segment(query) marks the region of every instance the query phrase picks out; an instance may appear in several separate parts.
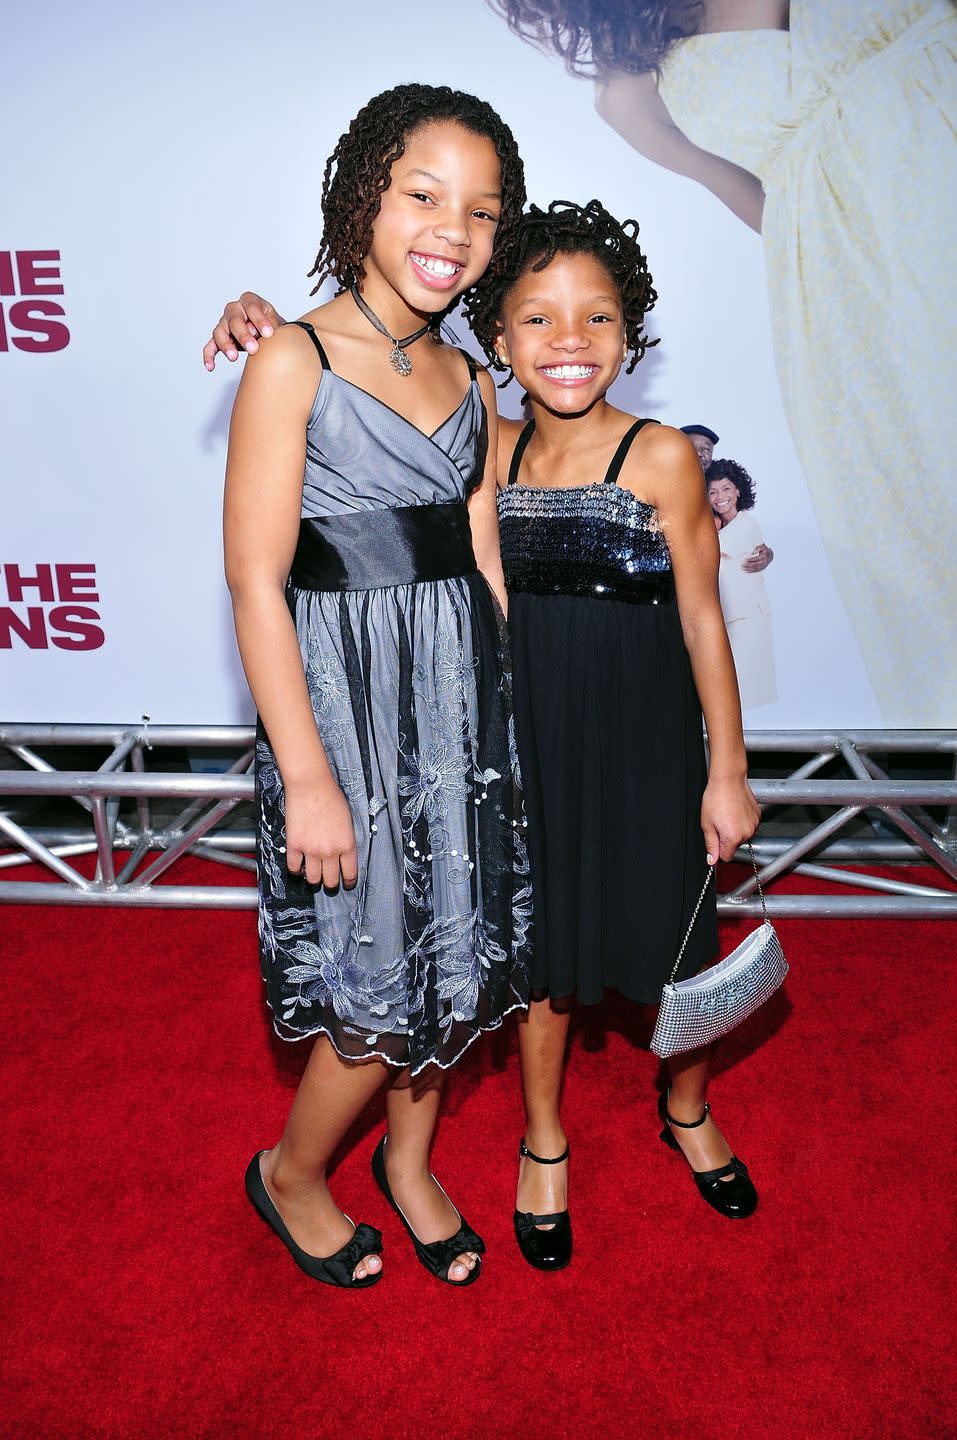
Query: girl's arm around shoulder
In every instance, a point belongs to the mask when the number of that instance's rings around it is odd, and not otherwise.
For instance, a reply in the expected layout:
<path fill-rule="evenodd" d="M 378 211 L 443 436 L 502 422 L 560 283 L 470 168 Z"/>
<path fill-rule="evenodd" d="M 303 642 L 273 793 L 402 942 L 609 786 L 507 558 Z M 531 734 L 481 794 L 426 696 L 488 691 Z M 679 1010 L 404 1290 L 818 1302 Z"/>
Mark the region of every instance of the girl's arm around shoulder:
<path fill-rule="evenodd" d="M 747 781 L 747 763 L 735 669 L 717 590 L 718 540 L 696 451 L 686 436 L 670 427 L 646 427 L 642 444 L 633 447 L 636 465 L 640 464 L 643 494 L 655 505 L 671 558 L 682 630 L 708 732 L 710 758 L 708 783 L 702 802 L 702 827 L 709 860 L 731 860 L 739 844 L 754 833 L 760 813 Z"/>
<path fill-rule="evenodd" d="M 504 613 L 507 613 L 507 600 L 500 552 L 496 498 L 500 420 L 497 414 L 495 385 L 487 369 L 480 368 L 477 377 L 487 417 L 488 441 L 483 477 L 469 497 L 469 516 L 477 565 L 496 597 Z"/>

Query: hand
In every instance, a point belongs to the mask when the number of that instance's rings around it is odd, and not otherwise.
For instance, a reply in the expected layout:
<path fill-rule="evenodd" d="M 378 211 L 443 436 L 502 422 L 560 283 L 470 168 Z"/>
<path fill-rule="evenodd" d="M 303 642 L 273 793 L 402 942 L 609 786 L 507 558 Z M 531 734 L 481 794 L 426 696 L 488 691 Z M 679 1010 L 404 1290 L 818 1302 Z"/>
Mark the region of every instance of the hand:
<path fill-rule="evenodd" d="M 310 884 L 333 890 L 341 884 L 347 889 L 354 887 L 359 876 L 355 836 L 350 807 L 341 789 L 333 781 L 317 782 L 300 782 L 285 786 L 286 835 L 286 857 L 289 870 L 295 874 L 303 873 Z"/>
<path fill-rule="evenodd" d="M 209 371 L 213 370 L 217 356 L 222 351 L 232 363 L 237 359 L 240 347 L 247 353 L 255 353 L 258 349 L 258 337 L 267 338 L 277 329 L 286 323 L 270 303 L 254 292 L 244 292 L 239 300 L 228 302 L 221 318 L 203 349 L 204 367 Z"/>
<path fill-rule="evenodd" d="M 759 573 L 767 568 L 774 558 L 774 552 L 765 544 L 761 542 L 741 563 L 741 569 L 748 573 Z"/>
<path fill-rule="evenodd" d="M 719 859 L 730 862 L 740 844 L 752 837 L 760 821 L 760 810 L 745 776 L 739 780 L 709 780 L 702 800 L 701 821 L 706 847 L 708 865 L 715 865 Z"/>

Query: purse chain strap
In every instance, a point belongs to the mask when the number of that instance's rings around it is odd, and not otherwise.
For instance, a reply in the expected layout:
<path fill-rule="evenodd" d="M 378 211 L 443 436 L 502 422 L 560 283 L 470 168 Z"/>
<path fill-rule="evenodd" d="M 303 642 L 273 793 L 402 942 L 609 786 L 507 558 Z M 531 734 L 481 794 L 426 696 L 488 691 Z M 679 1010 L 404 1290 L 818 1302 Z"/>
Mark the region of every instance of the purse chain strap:
<path fill-rule="evenodd" d="M 709 867 L 705 881 L 697 901 L 668 982 L 673 983 L 689 941 L 693 927 L 705 898 L 706 893 L 716 870 L 716 865 Z M 752 845 L 749 840 L 748 848 L 763 912 L 764 923 L 770 923 L 764 894 Z"/>

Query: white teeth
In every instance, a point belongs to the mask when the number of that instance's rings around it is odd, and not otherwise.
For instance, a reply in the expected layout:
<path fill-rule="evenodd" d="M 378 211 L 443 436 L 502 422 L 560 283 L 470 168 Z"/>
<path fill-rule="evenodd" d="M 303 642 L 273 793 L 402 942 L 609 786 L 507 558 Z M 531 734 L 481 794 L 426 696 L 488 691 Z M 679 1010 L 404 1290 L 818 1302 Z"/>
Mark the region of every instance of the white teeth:
<path fill-rule="evenodd" d="M 456 274 L 461 267 L 451 262 L 413 254 L 412 258 L 420 267 L 441 278 L 450 278 Z"/>
<path fill-rule="evenodd" d="M 598 367 L 593 365 L 578 365 L 567 364 L 559 366 L 543 368 L 543 373 L 551 378 L 570 379 L 587 378 L 594 374 Z"/>

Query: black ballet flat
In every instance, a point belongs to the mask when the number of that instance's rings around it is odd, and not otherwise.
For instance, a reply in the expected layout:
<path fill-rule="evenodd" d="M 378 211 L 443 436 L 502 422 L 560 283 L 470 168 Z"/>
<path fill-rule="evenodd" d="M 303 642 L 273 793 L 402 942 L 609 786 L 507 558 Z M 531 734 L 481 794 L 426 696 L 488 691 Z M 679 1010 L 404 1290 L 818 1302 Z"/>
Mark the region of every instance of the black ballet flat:
<path fill-rule="evenodd" d="M 460 1255 L 466 1252 L 485 1253 L 485 1243 L 458 1212 L 460 1227 L 450 1238 L 428 1243 L 422 1242 L 416 1235 L 393 1196 L 386 1171 L 384 1158 L 387 1136 L 383 1135 L 373 1154 L 371 1164 L 373 1176 L 380 1190 L 402 1223 L 412 1243 L 419 1262 L 432 1275 L 456 1288 L 462 1288 L 475 1282 L 479 1277 L 481 1269 L 481 1258 L 462 1281 L 451 1280 L 449 1272 L 452 1265 Z"/>
<path fill-rule="evenodd" d="M 516 1209 L 512 1218 L 518 1247 L 524 1259 L 534 1268 L 545 1271 L 560 1271 L 569 1264 L 572 1254 L 572 1229 L 569 1211 L 539 1215 L 528 1212 L 521 1212 Z M 520 1159 L 527 1158 L 538 1164 L 549 1165 L 561 1163 L 569 1158 L 571 1148 L 567 1146 L 561 1156 L 551 1159 L 544 1159 L 532 1153 L 521 1139 L 519 1150 Z M 550 1225 L 551 1229 L 539 1229 L 543 1225 Z"/>
<path fill-rule="evenodd" d="M 262 1218 L 276 1234 L 287 1249 L 298 1266 L 313 1279 L 341 1288 L 354 1289 L 370 1288 L 382 1278 L 382 1271 L 356 1279 L 353 1272 L 361 1260 L 373 1254 L 382 1254 L 382 1232 L 365 1224 L 356 1225 L 352 1239 L 338 1251 L 327 1257 L 316 1257 L 307 1253 L 295 1242 L 282 1219 L 265 1186 L 260 1168 L 261 1151 L 257 1153 L 250 1162 L 245 1175 L 245 1187 L 248 1198 Z"/>
<path fill-rule="evenodd" d="M 728 1218 L 747 1218 L 753 1214 L 758 1205 L 758 1194 L 743 1161 L 733 1155 L 730 1162 L 712 1171 L 700 1172 L 692 1170 L 692 1176 L 704 1200 L 717 1212 Z M 702 1116 L 695 1122 L 680 1122 L 671 1117 L 667 1109 L 667 1094 L 660 1094 L 658 1104 L 659 1117 L 665 1123 L 659 1138 L 670 1148 L 683 1156 L 680 1145 L 672 1132 L 672 1126 L 684 1129 L 697 1128 L 704 1123 L 710 1113 L 711 1106 L 706 1102 Z"/>

